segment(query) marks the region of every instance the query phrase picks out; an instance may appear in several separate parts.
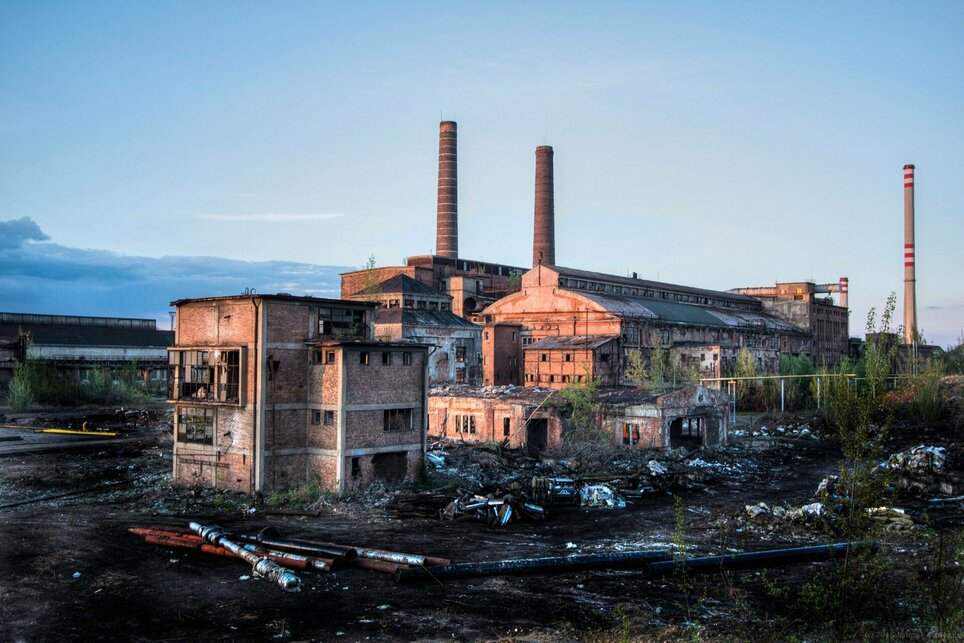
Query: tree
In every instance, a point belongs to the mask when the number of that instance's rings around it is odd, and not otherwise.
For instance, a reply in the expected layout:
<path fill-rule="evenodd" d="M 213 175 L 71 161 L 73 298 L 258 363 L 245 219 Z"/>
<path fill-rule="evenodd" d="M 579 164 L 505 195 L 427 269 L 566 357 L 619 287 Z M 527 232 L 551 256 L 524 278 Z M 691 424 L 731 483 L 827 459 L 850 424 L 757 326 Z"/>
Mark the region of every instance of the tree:
<path fill-rule="evenodd" d="M 27 410 L 36 402 L 29 379 L 28 367 L 26 363 L 17 363 L 14 369 L 14 375 L 9 384 L 8 395 L 8 403 L 14 412 L 21 412 Z"/>

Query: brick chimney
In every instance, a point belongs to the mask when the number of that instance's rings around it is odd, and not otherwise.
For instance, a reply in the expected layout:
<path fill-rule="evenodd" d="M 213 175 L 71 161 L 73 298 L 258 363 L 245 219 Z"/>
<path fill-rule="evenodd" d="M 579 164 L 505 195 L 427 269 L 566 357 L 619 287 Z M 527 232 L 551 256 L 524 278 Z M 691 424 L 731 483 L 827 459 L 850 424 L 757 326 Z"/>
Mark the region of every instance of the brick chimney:
<path fill-rule="evenodd" d="M 552 146 L 540 146 L 535 149 L 536 163 L 535 186 L 533 267 L 543 264 L 555 266 L 554 227 L 553 150 Z"/>
<path fill-rule="evenodd" d="M 457 158 L 457 124 L 453 121 L 441 121 L 439 128 L 439 152 L 438 171 L 436 256 L 458 259 Z"/>

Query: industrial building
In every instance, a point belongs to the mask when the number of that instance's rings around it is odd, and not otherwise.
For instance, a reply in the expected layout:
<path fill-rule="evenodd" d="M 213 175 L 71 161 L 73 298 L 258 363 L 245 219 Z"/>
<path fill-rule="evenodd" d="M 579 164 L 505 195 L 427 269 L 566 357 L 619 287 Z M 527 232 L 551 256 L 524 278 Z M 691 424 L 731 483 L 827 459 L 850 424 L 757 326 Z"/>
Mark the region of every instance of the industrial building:
<path fill-rule="evenodd" d="M 404 265 L 342 274 L 342 298 L 357 298 L 373 280 L 384 282 L 401 275 L 451 297 L 450 312 L 484 326 L 480 366 L 484 385 L 522 384 L 558 388 L 582 381 L 586 374 L 602 376 L 606 386 L 631 385 L 625 374 L 630 352 L 639 350 L 647 362 L 656 345 L 671 353 L 672 359 L 707 379 L 731 375 L 738 353 L 745 348 L 754 355 L 762 373 L 778 373 L 780 354 L 806 355 L 817 364 L 832 366 L 848 353 L 848 316 L 845 277 L 838 284 L 782 283 L 770 288 L 747 288 L 724 292 L 558 266 L 555 239 L 553 147 L 543 145 L 535 149 L 535 189 L 531 269 L 460 258 L 458 251 L 457 127 L 453 121 L 440 123 L 436 254 L 408 257 Z M 837 304 L 830 297 L 832 292 L 841 298 Z"/>
<path fill-rule="evenodd" d="M 316 483 L 324 490 L 340 493 L 378 478 L 411 481 L 420 469 L 425 450 L 427 371 L 427 347 L 413 343 L 382 342 L 374 338 L 374 303 L 279 295 L 241 295 L 174 301 L 176 342 L 170 348 L 169 400 L 175 407 L 174 479 L 182 483 L 259 493 Z"/>
<path fill-rule="evenodd" d="M 167 350 L 173 339 L 173 331 L 158 330 L 156 320 L 121 318 L 17 313 L 0 313 L 0 386 L 5 388 L 12 376 L 15 365 L 26 360 L 47 364 L 68 375 L 80 385 L 87 380 L 94 369 L 115 370 L 134 364 L 143 379 L 146 389 L 162 392 L 166 384 Z"/>

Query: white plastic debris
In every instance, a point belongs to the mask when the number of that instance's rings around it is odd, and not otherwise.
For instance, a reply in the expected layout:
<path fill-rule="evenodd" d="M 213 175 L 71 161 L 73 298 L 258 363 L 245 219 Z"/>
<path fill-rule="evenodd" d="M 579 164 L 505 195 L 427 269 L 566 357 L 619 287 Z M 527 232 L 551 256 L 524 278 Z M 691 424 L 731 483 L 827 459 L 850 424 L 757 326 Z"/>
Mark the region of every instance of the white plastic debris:
<path fill-rule="evenodd" d="M 605 484 L 585 485 L 579 490 L 580 502 L 581 506 L 596 507 L 619 508 L 625 508 L 626 504 L 624 500 L 618 496 L 610 486 Z"/>
<path fill-rule="evenodd" d="M 667 473 L 667 468 L 661 463 L 655 460 L 649 460 L 647 465 L 652 475 L 663 475 Z"/>
<path fill-rule="evenodd" d="M 755 517 L 761 514 L 769 514 L 770 510 L 769 506 L 765 502 L 761 502 L 755 505 L 746 505 L 745 510 L 751 518 Z"/>

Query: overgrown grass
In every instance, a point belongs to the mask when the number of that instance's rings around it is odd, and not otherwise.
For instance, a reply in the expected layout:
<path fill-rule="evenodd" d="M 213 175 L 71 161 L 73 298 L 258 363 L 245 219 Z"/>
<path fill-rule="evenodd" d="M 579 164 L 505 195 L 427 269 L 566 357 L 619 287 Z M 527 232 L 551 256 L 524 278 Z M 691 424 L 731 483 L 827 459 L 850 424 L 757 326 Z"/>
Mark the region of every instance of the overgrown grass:
<path fill-rule="evenodd" d="M 70 406 L 82 403 L 109 404 L 132 404 L 148 400 L 151 396 L 146 392 L 137 366 L 132 361 L 121 368 L 111 370 L 100 366 L 85 372 L 87 379 L 81 379 L 78 372 L 61 370 L 50 364 L 29 360 L 17 366 L 8 391 L 8 403 L 14 410 L 22 411 L 35 404 Z"/>

